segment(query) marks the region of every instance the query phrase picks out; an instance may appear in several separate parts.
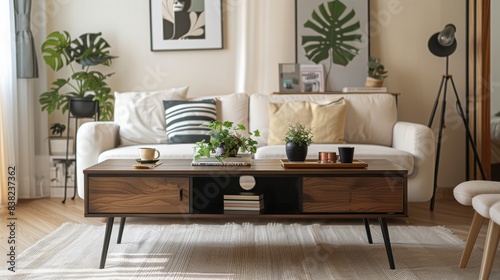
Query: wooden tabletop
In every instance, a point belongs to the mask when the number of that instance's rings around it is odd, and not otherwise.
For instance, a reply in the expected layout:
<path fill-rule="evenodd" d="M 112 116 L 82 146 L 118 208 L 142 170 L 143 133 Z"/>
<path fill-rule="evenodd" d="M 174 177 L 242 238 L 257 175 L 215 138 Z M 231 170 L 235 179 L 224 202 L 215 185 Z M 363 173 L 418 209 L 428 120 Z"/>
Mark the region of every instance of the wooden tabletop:
<path fill-rule="evenodd" d="M 316 174 L 320 175 L 337 174 L 350 174 L 354 173 L 363 174 L 380 174 L 386 172 L 407 173 L 406 169 L 385 159 L 360 159 L 369 165 L 365 168 L 343 168 L 339 169 L 311 168 L 284 168 L 279 159 L 258 159 L 250 166 L 191 166 L 192 160 L 184 159 L 161 159 L 162 164 L 152 169 L 137 169 L 132 166 L 138 163 L 131 159 L 111 159 L 97 164 L 84 170 L 84 174 L 108 174 L 153 175 L 204 175 L 218 173 L 226 173 L 244 175 L 267 175 Z"/>

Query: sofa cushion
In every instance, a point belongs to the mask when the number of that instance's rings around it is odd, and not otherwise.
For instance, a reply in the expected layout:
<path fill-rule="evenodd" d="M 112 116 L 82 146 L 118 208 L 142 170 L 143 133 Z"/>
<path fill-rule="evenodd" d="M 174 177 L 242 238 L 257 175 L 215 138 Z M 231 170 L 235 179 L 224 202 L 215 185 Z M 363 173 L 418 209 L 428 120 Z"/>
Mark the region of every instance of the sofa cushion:
<path fill-rule="evenodd" d="M 413 173 L 415 164 L 413 155 L 411 153 L 393 148 L 378 145 L 362 144 L 349 144 L 349 146 L 355 147 L 354 158 L 357 159 L 386 159 L 407 169 L 410 176 Z M 255 155 L 255 159 L 286 159 L 285 145 L 275 145 L 271 146 L 259 147 Z M 313 144 L 309 146 L 307 157 L 309 159 L 318 159 L 318 152 L 338 152 L 338 148 L 346 144 Z"/>
<path fill-rule="evenodd" d="M 250 130 L 260 129 L 261 137 L 257 138 L 260 146 L 266 146 L 269 135 L 269 113 L 261 108 L 267 108 L 269 102 L 277 103 L 282 103 L 303 100 L 313 101 L 344 97 L 346 104 L 345 141 L 348 143 L 373 144 L 388 146 L 392 146 L 392 131 L 394 126 L 397 121 L 397 114 L 396 99 L 394 95 L 386 93 L 376 94 L 371 93 L 367 94 L 337 94 L 332 96 L 331 94 L 276 94 L 270 95 L 256 94 L 250 95 L 249 124 Z"/>
<path fill-rule="evenodd" d="M 201 125 L 204 123 L 214 121 L 216 118 L 216 109 L 215 100 L 211 99 L 206 100 L 194 101 L 171 100 L 163 101 L 165 110 L 167 143 L 169 144 L 182 143 L 195 143 L 204 140 L 209 141 L 211 137 L 206 134 L 210 129 Z"/>
<path fill-rule="evenodd" d="M 115 114 L 114 120 L 120 127 L 120 139 L 121 145 L 128 145 L 152 143 L 166 143 L 167 139 L 165 132 L 165 118 L 162 100 L 182 100 L 186 98 L 188 87 L 184 87 L 174 88 L 164 90 L 147 92 L 115 92 Z"/>
<path fill-rule="evenodd" d="M 134 159 L 140 158 L 139 147 L 150 147 L 158 149 L 160 153 L 160 159 L 166 163 L 168 159 L 192 159 L 194 155 L 194 144 L 144 144 L 140 145 L 122 146 L 112 149 L 105 151 L 98 156 L 98 162 L 110 159 L 131 159 L 131 165 L 135 163 Z"/>
<path fill-rule="evenodd" d="M 305 125 L 310 128 L 313 136 L 313 143 L 344 143 L 345 111 L 345 102 L 343 98 L 334 100 L 310 101 L 303 101 L 283 103 L 269 103 L 269 113 L 270 119 L 268 145 L 275 145 L 284 144 L 283 137 L 288 129 L 289 123 L 300 123 Z"/>
<path fill-rule="evenodd" d="M 216 101 L 217 113 L 217 120 L 226 121 L 230 121 L 236 124 L 242 124 L 248 129 L 248 112 L 249 96 L 244 93 L 232 93 L 232 94 L 213 96 L 203 97 L 189 98 L 189 100 L 194 100 L 213 99 Z"/>

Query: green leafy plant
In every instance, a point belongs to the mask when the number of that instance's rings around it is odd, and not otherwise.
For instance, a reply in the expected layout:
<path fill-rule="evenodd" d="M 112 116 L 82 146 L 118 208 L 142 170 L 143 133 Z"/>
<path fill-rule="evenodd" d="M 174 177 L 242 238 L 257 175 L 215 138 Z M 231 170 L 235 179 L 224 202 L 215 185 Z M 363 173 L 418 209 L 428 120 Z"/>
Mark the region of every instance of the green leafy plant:
<path fill-rule="evenodd" d="M 56 72 L 64 68 L 69 68 L 71 72 L 70 77 L 56 79 L 49 90 L 41 94 L 39 100 L 42 111 L 46 111 L 50 114 L 56 110 L 61 110 L 64 114 L 68 109 L 69 99 L 73 97 L 84 97 L 87 92 L 94 92 L 93 100 L 99 102 L 99 120 L 111 120 L 113 116 L 113 103 L 111 102 L 114 98 L 109 87 L 106 82 L 106 79 L 115 73 L 104 74 L 92 68 L 99 65 L 110 66 L 112 61 L 117 56 L 111 56 L 109 53 L 110 46 L 105 39 L 101 37 L 101 33 L 86 33 L 72 40 L 70 34 L 66 31 L 61 32 L 56 31 L 49 34 L 46 40 L 42 45 L 42 54 L 45 62 L 52 70 Z M 81 66 L 81 71 L 76 67 L 77 65 Z"/>
<path fill-rule="evenodd" d="M 285 143 L 287 143 L 291 142 L 299 146 L 304 146 L 304 145 L 308 146 L 312 143 L 312 139 L 313 135 L 312 136 L 311 128 L 308 128 L 306 125 L 298 123 L 289 123 L 287 132 L 285 134 L 283 139 Z"/>
<path fill-rule="evenodd" d="M 381 80 L 388 76 L 383 65 L 382 66 L 380 57 L 373 56 L 369 58 L 368 67 L 368 76 L 375 79 L 380 80 Z"/>
<path fill-rule="evenodd" d="M 59 137 L 62 137 L 62 135 L 66 129 L 66 125 L 59 123 L 54 123 L 50 125 L 51 134 L 55 135 L 59 135 Z"/>
<path fill-rule="evenodd" d="M 302 36 L 302 44 L 307 58 L 317 64 L 326 59 L 330 58 L 330 66 L 326 76 L 328 76 L 333 64 L 345 66 L 359 53 L 359 49 L 351 44 L 348 43 L 356 41 L 361 42 L 362 35 L 354 32 L 360 29 L 360 22 L 349 23 L 354 19 L 356 14 L 354 10 L 346 13 L 346 7 L 341 1 L 335 0 L 320 4 L 317 9 L 312 12 L 311 19 L 304 23 L 304 27 L 311 29 L 317 33 L 317 35 L 306 35 Z"/>
<path fill-rule="evenodd" d="M 241 124 L 235 124 L 229 121 L 214 121 L 205 123 L 201 125 L 210 129 L 207 133 L 210 137 L 209 143 L 204 140 L 197 142 L 194 148 L 195 152 L 195 157 L 193 158 L 197 161 L 202 157 L 211 157 L 214 153 L 216 158 L 220 161 L 228 157 L 233 157 L 237 155 L 238 151 L 244 153 L 256 153 L 258 142 L 251 137 L 254 136 L 259 137 L 260 135 L 259 129 L 252 132 L 248 132 L 249 136 L 247 137 L 242 135 L 241 132 L 246 130 L 245 126 Z"/>

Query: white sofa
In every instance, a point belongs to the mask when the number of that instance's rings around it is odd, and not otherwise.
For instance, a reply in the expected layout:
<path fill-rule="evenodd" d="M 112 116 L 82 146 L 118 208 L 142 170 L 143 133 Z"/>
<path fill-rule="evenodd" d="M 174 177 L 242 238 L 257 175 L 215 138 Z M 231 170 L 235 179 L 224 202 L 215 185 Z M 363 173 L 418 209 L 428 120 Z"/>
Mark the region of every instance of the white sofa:
<path fill-rule="evenodd" d="M 340 145 L 355 146 L 355 158 L 363 159 L 376 158 L 385 158 L 408 169 L 408 202 L 426 202 L 432 197 L 435 154 L 435 142 L 433 133 L 428 127 L 420 124 L 397 121 L 397 97 L 391 94 L 291 94 L 287 95 L 277 94 L 270 95 L 238 93 L 214 97 L 202 97 L 197 99 L 215 98 L 217 102 L 217 119 L 228 120 L 243 124 L 251 131 L 259 129 L 261 137 L 257 138 L 259 145 L 255 155 L 255 159 L 274 158 L 286 158 L 284 145 L 266 145 L 269 134 L 269 122 L 268 103 L 277 103 L 294 102 L 299 100 L 314 101 L 345 98 L 345 144 L 313 144 L 309 147 L 308 158 L 317 158 L 319 151 L 336 151 Z M 184 99 L 188 88 L 173 93 L 164 94 L 136 93 L 128 96 L 133 98 L 123 98 L 118 94 L 115 101 L 115 121 L 84 123 L 79 129 L 77 135 L 77 183 L 79 197 L 84 197 L 83 169 L 107 159 L 137 159 L 139 146 L 151 146 L 160 150 L 162 159 L 192 159 L 194 144 L 166 144 L 164 113 L 159 104 L 162 98 Z M 146 119 L 140 119 L 146 114 Z"/>

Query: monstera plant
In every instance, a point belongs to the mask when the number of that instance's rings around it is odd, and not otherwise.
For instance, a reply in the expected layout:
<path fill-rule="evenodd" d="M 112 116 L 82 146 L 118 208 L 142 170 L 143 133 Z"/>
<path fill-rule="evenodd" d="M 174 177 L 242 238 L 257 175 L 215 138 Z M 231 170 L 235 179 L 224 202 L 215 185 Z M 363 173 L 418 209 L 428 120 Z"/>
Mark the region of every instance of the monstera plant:
<path fill-rule="evenodd" d="M 42 45 L 42 54 L 45 62 L 53 71 L 57 72 L 63 69 L 69 69 L 69 76 L 65 78 L 59 78 L 54 81 L 50 89 L 40 95 L 39 100 L 42 110 L 51 113 L 57 110 L 61 110 L 64 114 L 68 109 L 70 99 L 83 98 L 90 93 L 93 101 L 98 101 L 99 120 L 110 120 L 113 116 L 113 105 L 111 101 L 114 99 L 111 90 L 105 80 L 114 73 L 104 74 L 94 69 L 94 67 L 101 66 L 110 66 L 112 59 L 117 58 L 109 53 L 110 46 L 100 33 L 85 33 L 73 40 L 67 31 L 60 32 L 56 31 L 49 34 L 46 40 Z M 92 108 L 92 112 L 96 111 Z"/>
<path fill-rule="evenodd" d="M 359 49 L 350 43 L 356 41 L 361 42 L 362 35 L 354 32 L 360 29 L 360 21 L 352 22 L 356 14 L 354 10 L 347 12 L 347 7 L 341 1 L 335 0 L 320 4 L 317 9 L 312 12 L 311 19 L 304 23 L 304 27 L 312 29 L 318 35 L 306 35 L 302 36 L 302 45 L 304 49 L 306 57 L 311 61 L 317 64 L 326 59 L 330 58 L 330 70 L 333 63 L 334 64 L 345 66 L 358 54 Z"/>

